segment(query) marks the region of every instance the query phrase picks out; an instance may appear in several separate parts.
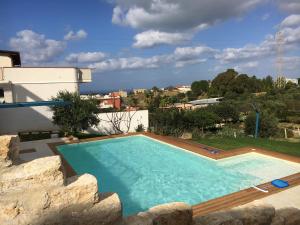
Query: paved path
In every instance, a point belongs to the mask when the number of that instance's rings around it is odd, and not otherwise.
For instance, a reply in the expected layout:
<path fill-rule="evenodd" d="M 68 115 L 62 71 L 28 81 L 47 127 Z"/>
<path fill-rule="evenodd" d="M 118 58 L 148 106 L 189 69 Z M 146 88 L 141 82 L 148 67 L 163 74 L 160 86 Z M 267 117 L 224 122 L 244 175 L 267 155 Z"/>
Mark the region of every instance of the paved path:
<path fill-rule="evenodd" d="M 269 196 L 252 202 L 245 205 L 244 206 L 256 205 L 265 204 L 269 204 L 273 205 L 276 209 L 291 207 L 297 208 L 300 209 L 300 186 L 296 186 L 296 187 L 291 188 L 279 193 L 273 194 Z"/>
<path fill-rule="evenodd" d="M 55 155 L 53 153 L 47 144 L 47 143 L 60 142 L 65 141 L 65 138 L 54 138 L 50 139 L 46 139 L 34 141 L 20 142 L 20 149 L 22 153 L 22 150 L 30 149 L 34 149 L 36 151 L 34 152 L 20 154 L 20 159 L 24 161 L 31 161 L 31 160 L 43 157 L 51 156 Z"/>

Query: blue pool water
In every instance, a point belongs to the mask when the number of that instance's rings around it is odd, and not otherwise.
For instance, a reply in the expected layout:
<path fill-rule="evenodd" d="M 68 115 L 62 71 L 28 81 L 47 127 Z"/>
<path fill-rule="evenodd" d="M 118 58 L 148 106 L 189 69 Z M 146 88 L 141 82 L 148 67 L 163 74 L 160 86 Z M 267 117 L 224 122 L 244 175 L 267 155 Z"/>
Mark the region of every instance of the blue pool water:
<path fill-rule="evenodd" d="M 97 177 L 100 192 L 117 192 L 119 195 L 123 204 L 124 214 L 129 215 L 140 211 L 144 211 L 153 206 L 164 203 L 178 201 L 195 204 L 238 191 L 245 188 L 295 173 L 300 171 L 300 165 L 254 153 L 250 153 L 217 161 L 200 156 L 144 136 L 132 136 L 130 137 L 119 138 L 76 144 L 72 144 L 59 146 L 58 149 L 78 174 L 89 173 Z"/>

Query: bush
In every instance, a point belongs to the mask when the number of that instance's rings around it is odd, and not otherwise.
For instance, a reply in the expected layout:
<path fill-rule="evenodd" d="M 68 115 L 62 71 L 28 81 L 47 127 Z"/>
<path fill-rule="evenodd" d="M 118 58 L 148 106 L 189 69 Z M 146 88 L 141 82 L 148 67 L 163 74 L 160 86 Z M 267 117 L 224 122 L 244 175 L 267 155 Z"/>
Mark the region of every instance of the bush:
<path fill-rule="evenodd" d="M 51 108 L 53 111 L 53 123 L 59 126 L 64 133 L 69 135 L 70 134 L 75 135 L 79 132 L 87 129 L 91 126 L 99 124 L 99 120 L 100 121 L 96 114 L 100 112 L 97 106 L 97 101 L 94 99 L 88 99 L 84 100 L 80 98 L 80 94 L 76 92 L 72 93 L 65 91 L 63 91 L 58 93 L 56 97 L 51 99 L 56 101 L 61 100 L 71 103 L 69 105 L 61 106 L 52 106 Z"/>
<path fill-rule="evenodd" d="M 144 132 L 145 130 L 145 128 L 143 124 L 139 124 L 135 129 L 136 132 Z"/>
<path fill-rule="evenodd" d="M 264 138 L 274 136 L 276 136 L 278 132 L 278 120 L 275 116 L 271 114 L 267 114 L 266 112 L 262 112 L 261 114 L 260 112 L 259 129 L 259 136 Z M 253 135 L 255 134 L 256 118 L 256 114 L 254 113 L 250 113 L 247 117 L 245 121 L 245 133 L 249 135 Z"/>

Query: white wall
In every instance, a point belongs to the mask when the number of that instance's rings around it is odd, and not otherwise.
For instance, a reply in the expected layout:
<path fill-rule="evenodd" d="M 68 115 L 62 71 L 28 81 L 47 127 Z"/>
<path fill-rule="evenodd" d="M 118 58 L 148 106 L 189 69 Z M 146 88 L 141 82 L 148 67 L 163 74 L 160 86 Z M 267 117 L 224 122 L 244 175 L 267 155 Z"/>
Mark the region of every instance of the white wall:
<path fill-rule="evenodd" d="M 68 90 L 66 91 L 74 92 L 79 90 L 78 79 L 78 70 L 75 68 L 30 68 L 14 67 L 12 68 L 4 68 L 4 80 L 7 82 L 12 82 L 12 90 L 13 100 L 16 102 L 46 101 L 57 95 L 58 91 Z"/>
<path fill-rule="evenodd" d="M 9 68 L 4 68 L 4 80 L 8 81 L 12 81 L 14 83 L 42 83 L 73 82 L 78 82 L 79 74 L 78 75 L 78 70 L 75 68 L 51 68 L 29 67 L 7 67 Z"/>
<path fill-rule="evenodd" d="M 129 132 L 135 132 L 135 130 L 139 124 L 143 124 L 143 125 L 146 131 L 147 130 L 149 126 L 149 121 L 148 110 L 141 110 L 137 111 L 125 112 L 120 112 L 127 114 L 122 118 L 128 119 L 128 114 L 129 112 L 131 117 L 132 116 Z M 112 113 L 101 113 L 97 115 L 100 117 L 100 122 L 98 126 L 89 129 L 88 132 L 95 133 L 113 134 L 114 130 L 112 125 L 108 120 L 112 117 Z M 120 127 L 123 132 L 127 132 L 127 128 L 125 122 L 122 122 Z M 120 113 L 118 113 L 119 115 L 120 117 Z"/>
<path fill-rule="evenodd" d="M 49 107 L 45 106 L 40 106 L 38 107 L 30 107 L 10 108 L 6 108 L 0 109 L 0 134 L 15 134 L 19 132 L 36 131 L 43 131 L 58 130 L 58 128 L 53 125 L 52 120 L 52 112 Z"/>
<path fill-rule="evenodd" d="M 59 128 L 52 124 L 52 112 L 49 107 L 43 106 L 41 107 L 28 107 L 0 109 L 0 134 L 14 134 L 19 132 L 38 131 L 57 131 Z M 136 127 L 142 123 L 147 130 L 149 124 L 148 115 L 148 110 L 140 110 L 135 113 L 130 111 L 131 116 L 134 114 L 130 128 L 131 127 L 129 132 L 134 132 Z M 101 120 L 98 126 L 93 128 L 89 129 L 89 132 L 98 133 L 108 133 L 112 131 L 112 125 L 104 120 L 107 120 L 107 116 L 111 117 L 111 113 L 102 113 L 98 115 Z M 123 122 L 121 128 L 125 131 L 125 125 Z"/>
<path fill-rule="evenodd" d="M 13 91 L 12 90 L 14 101 L 17 102 L 27 102 L 42 101 L 46 101 L 51 100 L 52 97 L 56 97 L 57 93 L 61 91 L 77 92 L 79 89 L 78 83 L 73 82 L 75 83 L 42 83 L 36 84 L 36 83 L 14 84 L 12 85 Z"/>
<path fill-rule="evenodd" d="M 11 67 L 12 65 L 12 61 L 10 57 L 8 56 L 0 56 L 0 67 Z"/>

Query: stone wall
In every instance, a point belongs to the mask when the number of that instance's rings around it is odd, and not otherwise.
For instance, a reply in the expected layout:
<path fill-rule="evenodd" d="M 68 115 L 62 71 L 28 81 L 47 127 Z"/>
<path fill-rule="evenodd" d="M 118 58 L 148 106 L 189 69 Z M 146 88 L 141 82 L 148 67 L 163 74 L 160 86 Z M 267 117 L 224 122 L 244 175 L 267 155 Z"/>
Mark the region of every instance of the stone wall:
<path fill-rule="evenodd" d="M 117 194 L 113 193 L 99 194 L 96 177 L 86 174 L 69 178 L 65 177 L 60 157 L 56 156 L 41 158 L 25 163 L 18 164 L 18 144 L 19 140 L 17 136 L 0 136 L 0 225 L 6 225 L 51 224 L 78 224 L 87 225 L 91 224 L 104 225 L 111 225 L 120 223 L 122 219 L 122 209 L 120 200 Z"/>

